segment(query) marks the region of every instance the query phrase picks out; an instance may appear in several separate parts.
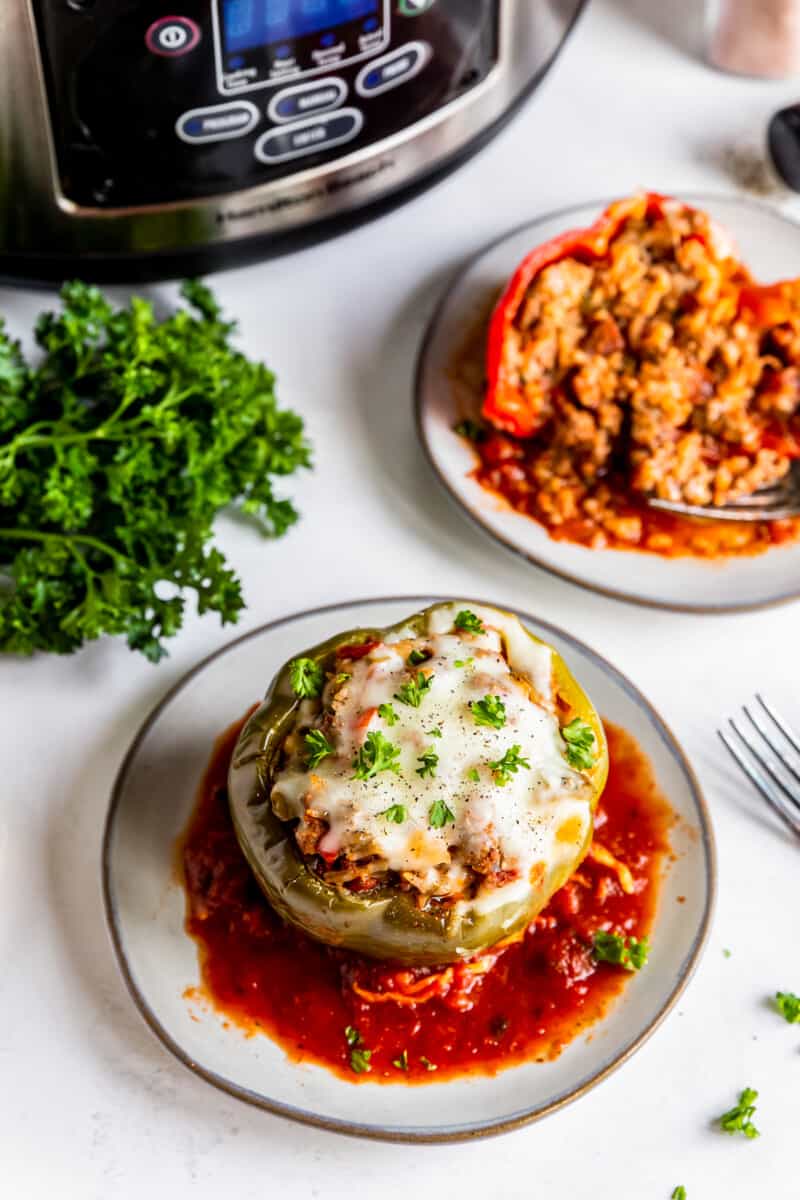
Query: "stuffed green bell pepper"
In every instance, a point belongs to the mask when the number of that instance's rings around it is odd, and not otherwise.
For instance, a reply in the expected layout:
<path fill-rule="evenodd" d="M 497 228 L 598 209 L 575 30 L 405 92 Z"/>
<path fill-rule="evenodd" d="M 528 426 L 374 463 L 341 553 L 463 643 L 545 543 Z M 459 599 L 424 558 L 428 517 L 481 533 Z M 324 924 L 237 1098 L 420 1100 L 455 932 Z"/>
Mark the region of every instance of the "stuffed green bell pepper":
<path fill-rule="evenodd" d="M 593 831 L 593 815 L 607 776 L 607 747 L 600 718 L 557 652 L 528 632 L 514 615 L 487 606 L 467 602 L 437 604 L 388 629 L 361 629 L 344 633 L 295 657 L 278 673 L 261 707 L 248 719 L 234 751 L 229 778 L 230 807 L 239 842 L 269 903 L 284 918 L 324 943 L 411 965 L 442 964 L 475 955 L 522 930 L 572 874 L 588 851 Z"/>

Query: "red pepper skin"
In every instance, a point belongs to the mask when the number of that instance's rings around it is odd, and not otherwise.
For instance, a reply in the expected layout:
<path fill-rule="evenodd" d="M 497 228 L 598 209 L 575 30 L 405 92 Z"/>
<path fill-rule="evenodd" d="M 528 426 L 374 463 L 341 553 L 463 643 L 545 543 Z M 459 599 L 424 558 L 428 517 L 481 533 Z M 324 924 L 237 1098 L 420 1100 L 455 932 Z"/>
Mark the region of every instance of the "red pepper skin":
<path fill-rule="evenodd" d="M 486 360 L 487 386 L 482 415 L 494 426 L 521 438 L 532 437 L 538 430 L 538 414 L 532 411 L 524 393 L 509 375 L 504 359 L 509 334 L 528 289 L 535 277 L 546 267 L 566 257 L 576 257 L 585 262 L 604 257 L 611 242 L 629 218 L 661 217 L 669 207 L 689 209 L 681 202 L 657 193 L 643 193 L 613 203 L 589 228 L 568 231 L 537 247 L 520 263 L 495 308 L 489 324 Z"/>

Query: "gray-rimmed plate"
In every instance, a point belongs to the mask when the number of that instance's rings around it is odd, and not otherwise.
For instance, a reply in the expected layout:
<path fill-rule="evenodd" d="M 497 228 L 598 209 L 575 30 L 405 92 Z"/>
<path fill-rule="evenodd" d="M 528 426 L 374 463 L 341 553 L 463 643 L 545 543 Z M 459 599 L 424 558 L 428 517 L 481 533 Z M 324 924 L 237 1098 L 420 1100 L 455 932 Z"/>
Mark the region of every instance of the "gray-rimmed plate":
<path fill-rule="evenodd" d="M 715 885 L 713 842 L 708 812 L 693 773 L 674 737 L 636 687 L 591 649 L 569 635 L 526 614 L 519 614 L 530 629 L 557 647 L 604 716 L 631 731 L 653 764 L 661 787 L 678 817 L 671 836 L 676 858 L 665 874 L 652 940 L 654 948 L 646 969 L 630 981 L 608 1016 L 592 1029 L 592 1038 L 578 1037 L 555 1061 L 515 1066 L 493 1077 L 477 1077 L 419 1086 L 348 1083 L 315 1065 L 298 1065 L 267 1037 L 246 1038 L 211 1009 L 187 1002 L 185 991 L 200 983 L 196 945 L 184 930 L 184 894 L 174 875 L 174 841 L 186 825 L 215 737 L 261 696 L 277 668 L 295 653 L 347 628 L 392 624 L 432 602 L 427 596 L 352 602 L 304 613 L 272 623 L 236 640 L 201 663 L 167 694 L 137 735 L 122 766 L 113 791 L 104 839 L 103 874 L 107 916 L 119 963 L 135 1003 L 152 1030 L 179 1060 L 218 1088 L 272 1112 L 337 1131 L 374 1138 L 410 1141 L 445 1141 L 498 1133 L 538 1118 L 581 1095 L 622 1063 L 657 1027 L 684 988 L 702 950 L 708 928 Z"/>
<path fill-rule="evenodd" d="M 607 595 L 650 606 L 705 613 L 733 612 L 772 605 L 800 597 L 800 543 L 773 547 L 763 554 L 712 561 L 696 558 L 664 558 L 648 552 L 592 549 L 551 539 L 542 525 L 516 512 L 470 477 L 477 460 L 470 446 L 452 430 L 467 409 L 480 409 L 480 375 L 466 383 L 454 381 L 453 366 L 469 334 L 487 313 L 503 285 L 528 251 L 567 229 L 585 227 L 599 216 L 605 202 L 595 202 L 543 216 L 495 241 L 470 260 L 449 287 L 430 324 L 418 361 L 416 388 L 417 421 L 420 438 L 433 469 L 452 498 L 469 517 L 500 543 L 538 566 L 575 583 Z M 733 197 L 690 195 L 685 200 L 708 211 L 731 235 L 756 278 L 766 281 L 800 275 L 800 226 L 764 205 Z"/>

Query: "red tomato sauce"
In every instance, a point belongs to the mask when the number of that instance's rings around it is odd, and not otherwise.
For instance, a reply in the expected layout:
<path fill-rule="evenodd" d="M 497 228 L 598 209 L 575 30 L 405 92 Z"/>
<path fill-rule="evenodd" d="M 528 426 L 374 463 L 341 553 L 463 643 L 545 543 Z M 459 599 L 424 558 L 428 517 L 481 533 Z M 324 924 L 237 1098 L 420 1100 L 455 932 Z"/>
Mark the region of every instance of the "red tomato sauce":
<path fill-rule="evenodd" d="M 320 1064 L 351 1081 L 426 1082 L 475 1072 L 489 1074 L 521 1061 L 553 1059 L 566 1044 L 601 1019 L 630 976 L 626 969 L 595 961 L 590 949 L 596 929 L 641 937 L 651 928 L 673 815 L 657 788 L 649 762 L 628 732 L 606 723 L 611 765 L 608 784 L 598 811 L 595 840 L 630 869 L 636 890 L 626 895 L 615 870 L 588 858 L 516 944 L 445 973 L 445 968 L 403 969 L 318 943 L 279 920 L 263 897 L 239 848 L 228 811 L 226 787 L 227 768 L 242 721 L 218 738 L 187 829 L 177 848 L 187 903 L 186 929 L 198 944 L 203 986 L 186 992 L 189 999 L 201 998 L 247 1035 L 264 1034 L 278 1042 L 293 1060 Z M 405 1002 L 367 1000 L 357 993 L 393 991 L 400 983 L 406 990 Z M 414 994 L 435 998 L 411 1004 Z"/>

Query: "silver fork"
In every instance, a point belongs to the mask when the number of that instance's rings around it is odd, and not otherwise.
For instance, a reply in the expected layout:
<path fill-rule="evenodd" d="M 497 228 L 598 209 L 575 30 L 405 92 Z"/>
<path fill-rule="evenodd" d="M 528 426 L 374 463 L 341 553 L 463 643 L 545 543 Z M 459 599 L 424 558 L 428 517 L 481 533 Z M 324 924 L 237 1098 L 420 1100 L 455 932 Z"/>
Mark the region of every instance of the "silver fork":
<path fill-rule="evenodd" d="M 748 496 L 733 501 L 721 506 L 705 505 L 695 505 L 658 499 L 647 500 L 650 507 L 680 515 L 699 517 L 708 519 L 746 521 L 780 520 L 800 515 L 800 460 L 795 460 L 783 479 Z"/>
<path fill-rule="evenodd" d="M 742 710 L 758 736 L 754 737 L 733 719 L 729 719 L 731 734 L 720 728 L 717 733 L 731 755 L 775 812 L 794 834 L 800 837 L 800 738 L 761 695 L 757 694 L 756 699 L 761 708 L 755 713 L 745 705 Z M 764 755 L 762 743 L 769 749 L 770 757 Z M 761 709 L 768 719 L 763 719 Z"/>

